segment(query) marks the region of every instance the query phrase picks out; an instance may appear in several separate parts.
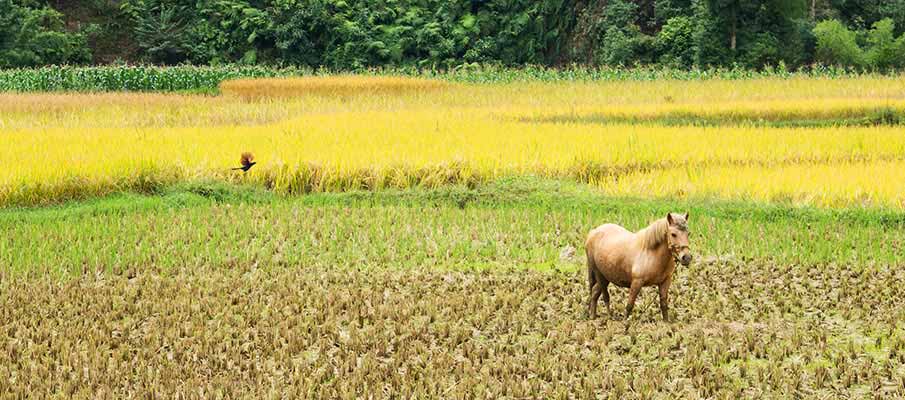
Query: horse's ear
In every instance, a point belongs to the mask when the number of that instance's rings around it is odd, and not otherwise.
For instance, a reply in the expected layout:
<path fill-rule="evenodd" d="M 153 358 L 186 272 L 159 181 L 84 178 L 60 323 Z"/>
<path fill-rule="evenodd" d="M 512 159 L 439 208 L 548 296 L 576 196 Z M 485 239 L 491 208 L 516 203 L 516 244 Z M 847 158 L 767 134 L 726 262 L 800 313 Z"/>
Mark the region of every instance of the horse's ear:
<path fill-rule="evenodd" d="M 685 221 L 687 222 L 689 218 L 689 214 L 687 211 L 684 216 Z"/>
<path fill-rule="evenodd" d="M 672 214 L 673 213 L 668 213 L 666 218 L 669 225 L 674 225 L 674 220 Z"/>

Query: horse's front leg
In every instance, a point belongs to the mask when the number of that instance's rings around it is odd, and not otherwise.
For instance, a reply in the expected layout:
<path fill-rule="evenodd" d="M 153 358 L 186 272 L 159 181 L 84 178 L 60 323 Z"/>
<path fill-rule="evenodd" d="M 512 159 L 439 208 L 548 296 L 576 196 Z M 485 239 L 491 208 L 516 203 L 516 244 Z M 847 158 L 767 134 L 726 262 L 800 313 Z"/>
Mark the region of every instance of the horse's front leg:
<path fill-rule="evenodd" d="M 659 287 L 659 292 L 660 308 L 663 319 L 667 322 L 671 322 L 668 316 L 668 293 L 670 284 L 669 280 L 665 282 L 660 284 Z"/>
<path fill-rule="evenodd" d="M 627 333 L 629 326 L 629 320 L 630 316 L 635 304 L 638 295 L 642 286 L 641 280 L 633 280 L 630 287 L 625 317 L 625 329 Z"/>

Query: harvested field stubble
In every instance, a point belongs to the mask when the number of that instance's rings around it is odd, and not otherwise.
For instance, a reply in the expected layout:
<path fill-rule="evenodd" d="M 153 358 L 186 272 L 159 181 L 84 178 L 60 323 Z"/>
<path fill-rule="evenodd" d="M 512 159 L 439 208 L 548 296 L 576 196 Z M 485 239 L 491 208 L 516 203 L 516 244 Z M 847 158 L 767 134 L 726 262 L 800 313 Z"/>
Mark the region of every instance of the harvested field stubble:
<path fill-rule="evenodd" d="M 856 274 L 844 265 L 813 269 L 713 262 L 696 264 L 680 272 L 673 292 L 675 324 L 661 323 L 654 301 L 655 290 L 643 290 L 630 335 L 622 335 L 623 320 L 583 320 L 585 289 L 583 274 L 501 269 L 483 272 L 363 270 L 303 268 L 266 270 L 250 265 L 214 272 L 179 271 L 169 276 L 142 274 L 132 277 L 98 274 L 63 281 L 0 279 L 0 398 L 23 393 L 77 397 L 113 396 L 260 397 L 354 398 L 408 396 L 444 398 L 694 398 L 815 396 L 905 396 L 905 332 L 900 322 L 905 316 L 895 300 L 903 297 L 901 268 Z M 622 313 L 626 291 L 611 288 L 615 312 Z"/>

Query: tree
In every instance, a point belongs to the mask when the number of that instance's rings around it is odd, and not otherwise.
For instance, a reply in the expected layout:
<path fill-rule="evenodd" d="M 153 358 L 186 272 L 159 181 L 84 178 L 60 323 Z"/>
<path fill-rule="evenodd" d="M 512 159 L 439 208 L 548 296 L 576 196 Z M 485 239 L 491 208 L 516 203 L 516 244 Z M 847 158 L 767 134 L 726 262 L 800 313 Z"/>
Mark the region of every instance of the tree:
<path fill-rule="evenodd" d="M 887 18 L 873 24 L 872 28 L 867 34 L 867 38 L 868 48 L 866 52 L 866 61 L 871 67 L 881 69 L 887 69 L 905 66 L 905 33 L 897 40 L 894 35 L 895 27 L 894 23 L 892 19 Z"/>
<path fill-rule="evenodd" d="M 694 34 L 695 26 L 692 17 L 678 16 L 669 19 L 659 32 L 656 39 L 656 49 L 658 53 L 660 62 L 667 65 L 683 67 L 688 67 L 694 64 L 695 58 L 694 59 L 695 51 Z"/>
<path fill-rule="evenodd" d="M 882 17 L 891 19 L 895 27 L 894 33 L 897 35 L 902 35 L 905 31 L 905 0 L 888 0 L 880 3 L 879 8 L 879 13 Z"/>
<path fill-rule="evenodd" d="M 803 0 L 705 0 L 706 13 L 699 14 L 709 17 L 709 21 L 695 16 L 700 26 L 699 31 L 703 33 L 698 38 L 703 41 L 708 40 L 705 35 L 715 35 L 724 38 L 721 45 L 728 47 L 729 61 L 743 63 L 750 67 L 760 67 L 766 64 L 771 64 L 787 60 L 792 52 L 785 52 L 780 44 L 789 45 L 797 51 L 804 47 L 798 20 L 805 18 L 807 7 Z M 713 43 L 706 46 L 698 45 L 701 52 L 714 47 Z M 713 55 L 703 54 L 704 58 L 713 59 Z"/>
<path fill-rule="evenodd" d="M 185 60 L 189 57 L 189 41 L 186 36 L 186 31 L 190 25 L 186 18 L 189 13 L 187 7 L 179 4 L 160 3 L 152 0 L 147 2 L 141 0 L 135 1 L 125 0 L 121 6 L 123 11 L 132 20 L 134 37 L 137 44 L 152 62 L 170 64 L 175 64 Z"/>
<path fill-rule="evenodd" d="M 84 34 L 66 32 L 60 13 L 48 7 L 32 8 L 19 5 L 10 0 L 0 0 L 0 68 L 21 67 L 28 67 L 55 64 L 82 63 L 90 61 L 91 55 L 86 46 Z"/>
<path fill-rule="evenodd" d="M 610 0 L 603 10 L 602 18 L 598 20 L 597 30 L 599 35 L 598 46 L 595 50 L 595 61 L 600 64 L 619 66 L 626 66 L 639 63 L 650 58 L 645 56 L 643 49 L 651 46 L 652 38 L 642 33 L 637 23 L 639 5 L 626 0 Z M 646 52 L 650 54 L 650 49 Z"/>
<path fill-rule="evenodd" d="M 743 0 L 708 0 L 711 14 L 724 25 L 728 33 L 729 48 L 734 53 L 737 48 L 737 43 L 739 19 L 744 13 L 743 7 L 744 3 Z"/>
<path fill-rule="evenodd" d="M 856 39 L 856 33 L 850 30 L 837 20 L 829 20 L 818 23 L 814 29 L 814 33 L 817 39 L 816 58 L 819 61 L 829 65 L 850 66 L 857 66 L 859 67 L 864 65 L 864 55 L 862 50 L 858 45 Z"/>
<path fill-rule="evenodd" d="M 692 13 L 692 0 L 654 0 L 654 15 L 656 23 L 660 26 L 667 24 L 669 19 L 677 17 L 690 17 Z"/>

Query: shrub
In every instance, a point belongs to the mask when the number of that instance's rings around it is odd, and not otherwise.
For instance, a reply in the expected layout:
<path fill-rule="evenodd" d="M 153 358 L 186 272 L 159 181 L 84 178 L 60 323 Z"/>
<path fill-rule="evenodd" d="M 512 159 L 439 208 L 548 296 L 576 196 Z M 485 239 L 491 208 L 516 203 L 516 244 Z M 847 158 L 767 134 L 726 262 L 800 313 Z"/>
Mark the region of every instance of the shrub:
<path fill-rule="evenodd" d="M 888 18 L 875 23 L 867 35 L 867 40 L 869 47 L 866 56 L 867 61 L 873 68 L 886 69 L 901 67 L 905 66 L 905 35 L 896 40 L 894 33 L 894 24 L 892 20 Z"/>
<path fill-rule="evenodd" d="M 856 39 L 856 33 L 850 30 L 837 20 L 828 20 L 818 23 L 814 29 L 814 33 L 817 41 L 816 56 L 816 60 L 829 65 L 861 67 L 865 65 L 865 56 L 863 51 L 859 46 Z"/>
<path fill-rule="evenodd" d="M 646 37 L 640 30 L 635 22 L 638 6 L 633 3 L 623 0 L 610 0 L 603 11 L 602 17 L 597 21 L 595 29 L 600 37 L 595 54 L 595 61 L 599 64 L 614 66 L 623 66 L 635 64 L 639 61 L 639 52 L 646 43 Z"/>
<path fill-rule="evenodd" d="M 656 39 L 655 46 L 661 63 L 672 66 L 687 67 L 693 65 L 695 48 L 694 37 L 694 23 L 690 17 L 681 16 L 670 18 L 658 34 Z"/>
<path fill-rule="evenodd" d="M 630 34 L 636 32 L 632 31 L 627 32 L 614 26 L 607 30 L 601 47 L 598 51 L 597 60 L 599 64 L 615 66 L 624 66 L 629 65 L 634 61 L 637 48 L 637 39 Z"/>

